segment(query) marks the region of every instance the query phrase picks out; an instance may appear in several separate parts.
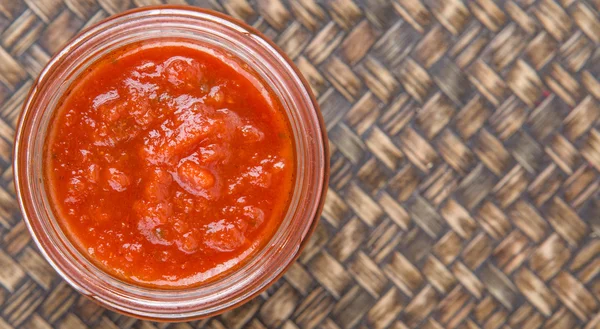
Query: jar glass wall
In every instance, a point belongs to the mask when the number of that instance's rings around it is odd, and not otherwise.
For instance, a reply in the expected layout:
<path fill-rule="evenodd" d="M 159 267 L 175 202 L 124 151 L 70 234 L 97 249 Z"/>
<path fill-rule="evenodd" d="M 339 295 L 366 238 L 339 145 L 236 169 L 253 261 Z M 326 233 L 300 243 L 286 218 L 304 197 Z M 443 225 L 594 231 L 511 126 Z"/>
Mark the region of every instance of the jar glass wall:
<path fill-rule="evenodd" d="M 186 7 L 168 7 L 141 8 L 112 17 L 85 31 L 75 38 L 49 62 L 32 88 L 24 107 L 16 134 L 14 164 L 16 190 L 25 221 L 36 243 L 45 257 L 61 276 L 77 290 L 109 308 L 129 315 L 156 320 L 186 320 L 214 315 L 241 304 L 259 293 L 278 278 L 298 255 L 316 225 L 323 205 L 328 179 L 328 155 L 326 133 L 316 102 L 307 84 L 293 64 L 276 46 L 257 31 L 236 20 L 214 12 Z M 166 41 L 175 39 L 208 45 L 230 53 L 249 65 L 272 89 L 281 102 L 292 128 L 296 153 L 296 174 L 293 195 L 286 215 L 271 241 L 253 257 L 233 272 L 217 280 L 198 287 L 174 290 L 156 289 L 134 285 L 111 276 L 94 265 L 75 248 L 59 225 L 50 205 L 43 176 L 43 150 L 49 126 L 61 100 L 73 81 L 98 59 L 116 49 L 141 41 Z"/>

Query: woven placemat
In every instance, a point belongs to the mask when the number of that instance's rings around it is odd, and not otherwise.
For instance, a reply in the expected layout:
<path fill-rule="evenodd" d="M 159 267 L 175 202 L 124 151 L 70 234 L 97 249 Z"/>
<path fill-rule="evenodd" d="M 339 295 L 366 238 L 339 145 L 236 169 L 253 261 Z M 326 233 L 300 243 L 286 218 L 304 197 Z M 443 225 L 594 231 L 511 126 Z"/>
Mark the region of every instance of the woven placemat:
<path fill-rule="evenodd" d="M 600 48 L 600 1 L 552 0 L 467 1 L 455 0 L 304 0 L 286 3 L 278 0 L 200 0 L 187 3 L 219 10 L 249 22 L 275 41 L 293 58 L 317 94 L 330 136 L 332 178 L 322 219 L 307 249 L 282 279 L 264 293 L 241 308 L 212 319 L 173 325 L 144 322 L 112 313 L 79 295 L 60 279 L 36 249 L 20 217 L 12 183 L 11 150 L 15 124 L 28 89 L 50 56 L 82 28 L 130 7 L 161 3 L 157 0 L 0 0 L 0 328 L 260 328 L 309 329 L 384 328 L 547 329 L 600 328 Z"/>

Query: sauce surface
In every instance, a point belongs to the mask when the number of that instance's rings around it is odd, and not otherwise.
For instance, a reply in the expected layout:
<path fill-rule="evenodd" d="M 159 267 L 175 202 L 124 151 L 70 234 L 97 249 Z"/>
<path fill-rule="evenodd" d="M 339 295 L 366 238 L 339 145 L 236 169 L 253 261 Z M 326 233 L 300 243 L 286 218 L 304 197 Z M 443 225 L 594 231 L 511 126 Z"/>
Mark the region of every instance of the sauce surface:
<path fill-rule="evenodd" d="M 135 44 L 112 52 L 91 65 L 74 83 L 62 101 L 51 124 L 45 147 L 45 182 L 57 219 L 72 242 L 86 257 L 106 271 L 124 280 L 143 285 L 161 287 L 183 287 L 207 282 L 242 264 L 269 241 L 284 217 L 290 200 L 295 173 L 293 138 L 280 102 L 269 87 L 238 59 L 209 47 L 173 42 Z"/>

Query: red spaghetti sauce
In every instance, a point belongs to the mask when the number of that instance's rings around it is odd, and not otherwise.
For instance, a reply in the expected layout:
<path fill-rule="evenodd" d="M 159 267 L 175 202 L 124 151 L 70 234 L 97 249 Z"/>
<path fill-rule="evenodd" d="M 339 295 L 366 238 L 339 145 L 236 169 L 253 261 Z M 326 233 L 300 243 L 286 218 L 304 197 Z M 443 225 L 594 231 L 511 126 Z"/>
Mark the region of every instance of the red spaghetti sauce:
<path fill-rule="evenodd" d="M 207 282 L 240 265 L 266 244 L 280 225 L 289 204 L 295 173 L 295 155 L 290 126 L 279 101 L 269 86 L 241 61 L 223 52 L 204 46 L 173 42 L 137 43 L 103 56 L 75 80 L 53 119 L 45 147 L 45 181 L 57 219 L 74 245 L 93 262 L 116 277 L 142 285 L 162 287 L 183 287 Z"/>

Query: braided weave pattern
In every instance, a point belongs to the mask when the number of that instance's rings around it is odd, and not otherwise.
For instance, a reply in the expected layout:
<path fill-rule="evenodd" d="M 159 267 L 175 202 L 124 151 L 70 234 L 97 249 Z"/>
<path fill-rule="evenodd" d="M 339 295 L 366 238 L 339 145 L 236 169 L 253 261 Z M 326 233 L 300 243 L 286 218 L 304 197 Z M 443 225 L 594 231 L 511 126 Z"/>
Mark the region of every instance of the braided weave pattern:
<path fill-rule="evenodd" d="M 242 19 L 271 37 L 297 64 L 316 93 L 328 129 L 331 152 L 331 180 L 322 219 L 308 247 L 280 281 L 245 306 L 212 319 L 180 324 L 150 323 L 115 314 L 82 297 L 61 280 L 36 249 L 22 220 L 15 200 L 11 155 L 15 126 L 23 101 L 36 76 L 54 53 L 81 29 L 127 8 L 163 3 L 159 0 L 0 0 L 0 328 L 163 328 L 402 329 L 410 328 L 505 329 L 599 329 L 600 321 L 600 0 L 585 0 L 175 0 L 166 2 L 208 7 Z"/>

